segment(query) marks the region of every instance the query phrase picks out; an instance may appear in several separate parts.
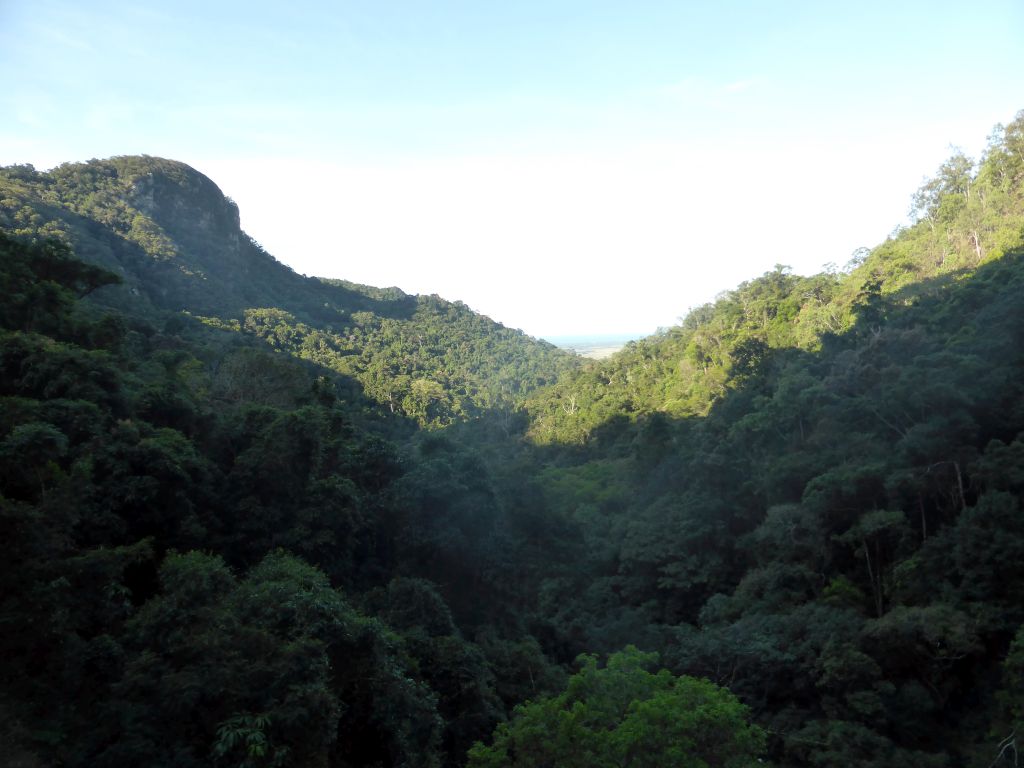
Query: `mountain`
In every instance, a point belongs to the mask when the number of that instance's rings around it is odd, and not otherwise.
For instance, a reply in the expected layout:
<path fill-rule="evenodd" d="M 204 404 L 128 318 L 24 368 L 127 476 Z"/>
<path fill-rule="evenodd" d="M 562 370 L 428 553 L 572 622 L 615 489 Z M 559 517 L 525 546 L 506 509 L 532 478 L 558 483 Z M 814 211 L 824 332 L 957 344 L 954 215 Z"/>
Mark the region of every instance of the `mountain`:
<path fill-rule="evenodd" d="M 215 327 L 258 338 L 312 362 L 355 378 L 371 397 L 422 424 L 438 426 L 481 415 L 485 408 L 514 405 L 528 392 L 579 364 L 572 355 L 476 314 L 465 305 L 431 296 L 410 296 L 397 289 L 382 290 L 341 281 L 304 277 L 274 259 L 240 229 L 238 207 L 209 179 L 183 163 L 151 157 L 122 157 L 63 165 L 43 174 L 26 165 L 0 169 L 0 225 L 13 234 L 32 238 L 53 237 L 71 246 L 78 257 L 119 275 L 123 286 L 96 293 L 95 300 L 161 325 L 184 315 Z"/>
<path fill-rule="evenodd" d="M 1024 113 L 996 132 L 978 162 L 955 153 L 913 197 L 913 222 L 841 269 L 800 277 L 781 265 L 726 292 L 682 322 L 600 361 L 581 362 L 441 299 L 296 276 L 241 235 L 232 207 L 208 180 L 175 162 L 128 158 L 63 167 L 43 175 L 22 166 L 3 170 L 0 246 L 0 506 L 0 763 L 36 766 L 502 766 L 703 763 L 729 765 L 933 767 L 1011 765 L 1024 713 Z"/>
<path fill-rule="evenodd" d="M 1024 113 L 996 132 L 979 163 L 955 153 L 914 197 L 914 221 L 843 269 L 804 278 L 780 266 L 692 312 L 681 325 L 634 343 L 608 360 L 564 374 L 558 383 L 529 397 L 528 438 L 543 458 L 526 471 L 545 510 L 547 530 L 571 529 L 579 536 L 564 569 L 549 569 L 542 589 L 551 620 L 588 651 L 611 652 L 629 642 L 660 651 L 673 671 L 709 678 L 738 694 L 770 732 L 771 755 L 782 765 L 996 765 L 1020 724 L 1021 590 L 1024 586 L 1021 467 L 1024 411 Z"/>

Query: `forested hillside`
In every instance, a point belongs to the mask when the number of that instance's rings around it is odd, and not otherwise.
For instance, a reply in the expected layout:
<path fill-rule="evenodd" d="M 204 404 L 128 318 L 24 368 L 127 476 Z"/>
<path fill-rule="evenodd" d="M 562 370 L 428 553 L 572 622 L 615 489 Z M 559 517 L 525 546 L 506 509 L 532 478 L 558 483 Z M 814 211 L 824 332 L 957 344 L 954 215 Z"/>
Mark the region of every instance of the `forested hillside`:
<path fill-rule="evenodd" d="M 525 393 L 576 364 L 572 356 L 472 312 L 468 307 L 432 296 L 410 296 L 395 288 L 382 290 L 340 281 L 300 276 L 270 256 L 240 229 L 238 209 L 208 178 L 182 163 L 147 157 L 121 157 L 103 161 L 63 165 L 45 174 L 23 165 L 0 170 L 0 226 L 15 235 L 54 238 L 73 247 L 76 256 L 119 275 L 128 290 L 106 292 L 96 297 L 101 303 L 156 324 L 170 320 L 175 328 L 188 318 L 267 341 L 272 347 L 357 379 L 366 395 L 423 425 L 440 426 L 517 404 Z M 339 254 L 339 260 L 359 255 Z"/>
<path fill-rule="evenodd" d="M 912 199 L 916 222 L 842 269 L 802 278 L 781 267 L 727 292 L 657 336 L 637 342 L 610 360 L 564 375 L 559 384 L 530 398 L 529 441 L 547 446 L 534 470 L 540 496 L 583 536 L 571 567 L 543 584 L 552 615 L 586 649 L 609 651 L 629 641 L 660 651 L 674 669 L 725 684 L 758 713 L 779 763 L 798 765 L 989 765 L 999 740 L 1013 733 L 1019 712 L 1017 677 L 1024 538 L 1019 480 L 1024 412 L 1021 370 L 1024 345 L 1024 114 L 995 134 L 980 164 L 956 153 Z"/>
<path fill-rule="evenodd" d="M 0 535 L 8 546 L 0 571 L 0 763 L 29 766 L 656 766 L 660 765 L 907 766 L 1013 765 L 1024 702 L 1024 113 L 996 132 L 978 163 L 956 153 L 913 198 L 914 222 L 843 268 L 804 278 L 780 266 L 606 361 L 585 363 L 440 299 L 302 277 L 276 262 L 239 230 L 237 211 L 206 178 L 181 164 L 141 157 L 0 173 L 0 372 Z"/>

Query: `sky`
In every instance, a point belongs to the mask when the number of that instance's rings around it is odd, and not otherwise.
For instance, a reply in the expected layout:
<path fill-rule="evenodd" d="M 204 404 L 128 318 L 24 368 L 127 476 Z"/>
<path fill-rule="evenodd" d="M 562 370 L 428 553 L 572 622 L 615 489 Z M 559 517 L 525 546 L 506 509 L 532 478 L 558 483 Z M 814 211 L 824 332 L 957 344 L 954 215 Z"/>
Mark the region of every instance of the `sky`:
<path fill-rule="evenodd" d="M 0 165 L 29 162 L 40 168 L 116 155 L 145 154 L 182 160 L 212 178 L 240 207 L 243 229 L 297 272 L 444 296 L 537 337 L 648 333 L 675 323 L 691 308 L 782 263 L 805 275 L 848 262 L 854 250 L 879 244 L 906 219 L 912 193 L 957 146 L 978 157 L 993 127 L 1024 109 L 1024 4 L 1018 0 L 805 2 L 568 1 L 258 2 L 0 0 Z"/>

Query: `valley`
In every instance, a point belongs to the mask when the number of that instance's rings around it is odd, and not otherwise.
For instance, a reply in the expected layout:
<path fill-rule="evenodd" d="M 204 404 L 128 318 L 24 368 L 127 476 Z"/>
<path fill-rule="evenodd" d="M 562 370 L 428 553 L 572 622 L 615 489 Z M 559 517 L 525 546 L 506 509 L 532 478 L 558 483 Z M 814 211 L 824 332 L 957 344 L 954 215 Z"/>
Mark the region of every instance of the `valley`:
<path fill-rule="evenodd" d="M 914 220 L 845 268 L 802 276 L 781 264 L 724 292 L 674 325 L 644 338 L 537 340 L 474 312 L 457 300 L 297 275 L 242 231 L 237 208 L 209 178 L 184 163 L 144 156 L 0 170 L 0 530 L 7 552 L 1 566 L 0 763 L 31 766 L 471 766 L 720 765 L 1003 766 L 1024 710 L 1024 112 L 996 129 L 978 160 L 956 153 L 912 196 Z"/>

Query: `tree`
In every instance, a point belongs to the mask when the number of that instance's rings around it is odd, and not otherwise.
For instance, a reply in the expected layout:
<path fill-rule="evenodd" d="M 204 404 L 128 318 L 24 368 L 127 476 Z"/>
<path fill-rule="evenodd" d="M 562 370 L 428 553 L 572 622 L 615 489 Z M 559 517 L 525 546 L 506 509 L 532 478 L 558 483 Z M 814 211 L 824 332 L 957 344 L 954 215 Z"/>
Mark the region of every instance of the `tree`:
<path fill-rule="evenodd" d="M 642 652 L 632 646 L 610 656 L 602 669 L 593 655 L 580 656 L 581 670 L 571 677 L 563 694 L 538 699 L 517 707 L 511 721 L 497 727 L 491 747 L 478 743 L 469 751 L 469 768 L 556 766 L 560 768 L 639 768 L 666 766 L 737 768 L 755 764 L 766 743 L 763 731 L 747 722 L 747 709 L 729 692 L 705 680 L 674 676 L 665 669 L 653 674 L 647 670 L 657 662 L 657 654 Z"/>

